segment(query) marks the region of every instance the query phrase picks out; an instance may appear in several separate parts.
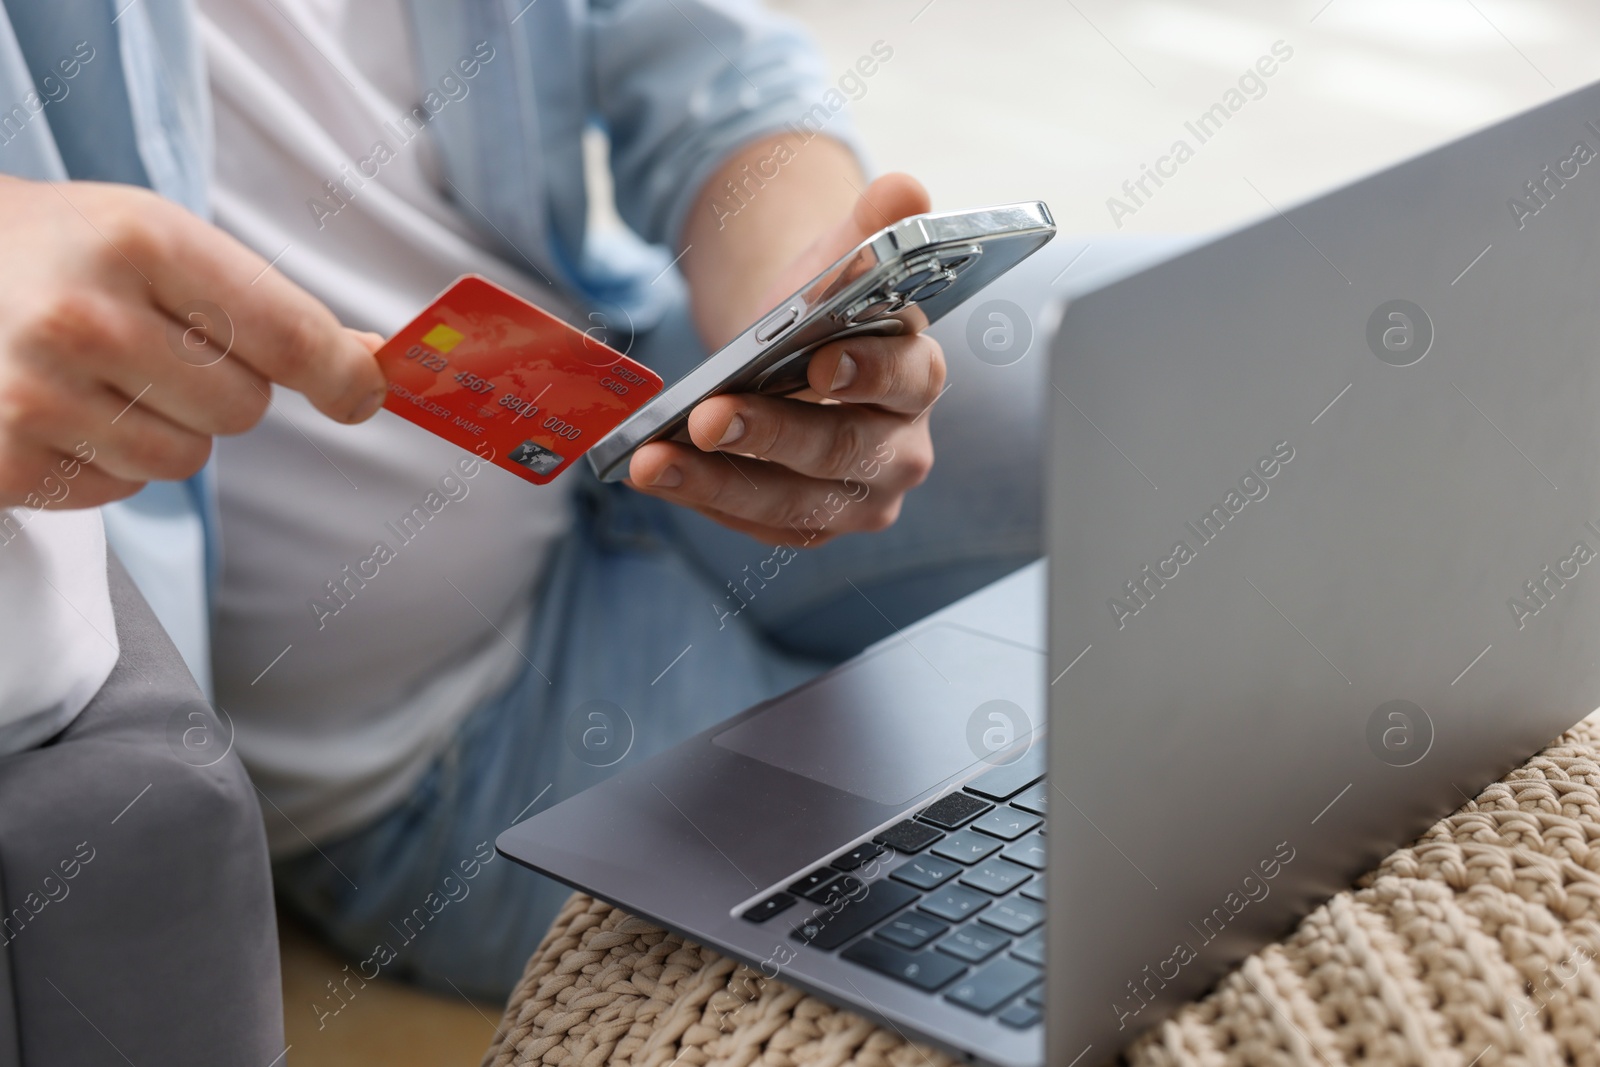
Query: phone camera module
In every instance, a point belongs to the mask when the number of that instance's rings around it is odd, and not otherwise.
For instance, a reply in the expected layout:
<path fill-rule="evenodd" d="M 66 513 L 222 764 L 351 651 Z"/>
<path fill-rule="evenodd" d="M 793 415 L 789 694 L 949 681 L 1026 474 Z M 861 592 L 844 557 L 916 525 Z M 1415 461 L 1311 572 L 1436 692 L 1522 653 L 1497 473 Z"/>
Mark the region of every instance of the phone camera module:
<path fill-rule="evenodd" d="M 919 302 L 932 298 L 945 290 L 956 281 L 957 273 L 951 269 L 947 269 L 925 280 L 907 295 L 907 299 L 912 302 Z"/>
<path fill-rule="evenodd" d="M 904 307 L 907 301 L 901 293 L 877 290 L 862 297 L 845 309 L 839 316 L 840 321 L 851 325 L 872 321 L 899 310 Z"/>

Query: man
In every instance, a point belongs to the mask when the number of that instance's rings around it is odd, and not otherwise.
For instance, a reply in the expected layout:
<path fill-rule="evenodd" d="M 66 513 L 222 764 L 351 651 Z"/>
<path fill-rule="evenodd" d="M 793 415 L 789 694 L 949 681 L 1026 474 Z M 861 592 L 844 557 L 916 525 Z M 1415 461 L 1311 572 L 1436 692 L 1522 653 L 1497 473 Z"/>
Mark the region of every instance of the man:
<path fill-rule="evenodd" d="M 181 5 L 145 2 L 113 26 L 130 105 L 76 156 L 61 131 L 105 99 L 82 90 L 41 108 L 31 128 L 56 131 L 63 168 L 19 174 L 106 178 L 122 186 L 0 184 L 17 308 L 0 331 L 0 504 L 24 503 L 29 487 L 82 441 L 94 447 L 68 508 L 123 498 L 148 481 L 158 487 L 108 515 L 115 543 L 178 634 L 193 615 L 196 553 L 160 564 L 151 531 L 209 530 L 215 653 L 187 641 L 190 665 L 215 668 L 217 698 L 263 798 L 280 895 L 348 954 L 365 980 L 384 972 L 493 997 L 507 991 L 565 892 L 482 850 L 512 820 L 791 684 L 902 621 L 1033 556 L 1037 535 L 1028 464 L 997 480 L 1003 508 L 974 508 L 951 486 L 903 534 L 818 547 L 844 533 L 884 530 L 933 463 L 928 412 L 944 387 L 944 356 L 929 338 L 865 339 L 824 347 L 811 362 L 812 398 L 719 397 L 700 405 L 689 422 L 694 444 L 653 443 L 632 460 L 629 489 L 599 486 L 581 472 L 534 488 L 376 410 L 384 385 L 370 352 L 459 272 L 478 271 L 594 329 L 671 379 L 873 230 L 929 206 L 921 186 L 901 175 L 866 183 L 818 57 L 790 26 L 736 0 L 427 4 L 380 0 L 215 0 L 191 23 Z M 204 109 L 172 84 L 195 34 L 204 41 L 216 111 L 214 214 L 231 238 L 133 186 L 204 172 Z M 640 239 L 586 231 L 584 130 L 604 126 L 618 209 Z M 23 53 L 34 80 L 71 35 L 69 14 L 104 20 L 98 5 L 86 0 L 11 20 L 38 22 Z M 196 475 L 219 433 L 214 464 L 181 494 L 167 481 Z M 377 572 L 357 566 L 382 542 L 390 558 Z"/>

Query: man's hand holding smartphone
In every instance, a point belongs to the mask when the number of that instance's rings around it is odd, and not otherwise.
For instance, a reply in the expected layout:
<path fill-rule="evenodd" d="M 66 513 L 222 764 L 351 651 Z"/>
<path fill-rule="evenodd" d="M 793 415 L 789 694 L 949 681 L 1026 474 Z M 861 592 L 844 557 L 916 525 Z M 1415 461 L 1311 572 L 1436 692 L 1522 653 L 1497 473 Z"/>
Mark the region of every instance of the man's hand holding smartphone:
<path fill-rule="evenodd" d="M 919 333 L 889 337 L 863 335 L 826 344 L 812 356 L 808 371 L 809 389 L 783 398 L 743 392 L 710 397 L 695 407 L 687 423 L 693 446 L 664 439 L 644 445 L 632 456 L 628 482 L 637 489 L 690 508 L 766 543 L 818 545 L 840 533 L 881 530 L 896 521 L 906 492 L 926 479 L 934 460 L 927 414 L 944 387 L 946 364 L 938 342 Z M 914 178 L 891 173 L 874 181 L 859 197 L 849 215 L 817 239 L 779 275 L 748 319 L 776 304 L 864 240 L 894 221 L 930 210 L 929 194 Z M 831 519 L 819 534 L 816 525 L 802 526 L 819 511 Z"/>

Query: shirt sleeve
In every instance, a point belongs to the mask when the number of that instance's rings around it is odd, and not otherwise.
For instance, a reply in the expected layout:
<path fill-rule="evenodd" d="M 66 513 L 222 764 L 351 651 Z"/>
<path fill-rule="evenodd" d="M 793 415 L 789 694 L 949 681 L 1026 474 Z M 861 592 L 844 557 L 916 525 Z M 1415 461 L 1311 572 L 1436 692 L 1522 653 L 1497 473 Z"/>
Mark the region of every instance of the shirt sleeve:
<path fill-rule="evenodd" d="M 612 177 L 619 214 L 644 239 L 676 248 L 689 211 L 706 180 L 739 146 L 777 131 L 792 130 L 800 143 L 827 134 L 863 157 L 846 105 L 862 79 L 849 75 L 841 85 L 830 79 L 824 58 L 807 35 L 791 21 L 769 13 L 750 0 L 590 0 L 594 108 L 610 137 Z M 746 184 L 744 196 L 758 195 L 760 184 L 776 175 L 769 166 L 767 179 L 755 174 Z"/>

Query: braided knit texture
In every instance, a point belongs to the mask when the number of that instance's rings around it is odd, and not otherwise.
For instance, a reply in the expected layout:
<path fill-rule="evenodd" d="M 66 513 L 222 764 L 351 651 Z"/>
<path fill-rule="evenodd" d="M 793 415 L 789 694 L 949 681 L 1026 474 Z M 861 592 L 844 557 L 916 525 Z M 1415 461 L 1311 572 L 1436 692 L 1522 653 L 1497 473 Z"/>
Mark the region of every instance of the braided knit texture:
<path fill-rule="evenodd" d="M 1148 1034 L 1128 1051 L 1127 1060 L 1142 1067 L 1213 1067 L 1225 1064 L 1304 1065 L 1600 1065 L 1600 716 L 1598 712 L 1319 908 L 1285 940 L 1256 952 L 1206 996 Z M 485 1067 L 536 1064 L 565 1067 L 799 1067 L 952 1067 L 946 1056 L 587 897 L 575 894 L 556 920 L 508 1002 L 499 1038 L 483 1059 Z"/>

